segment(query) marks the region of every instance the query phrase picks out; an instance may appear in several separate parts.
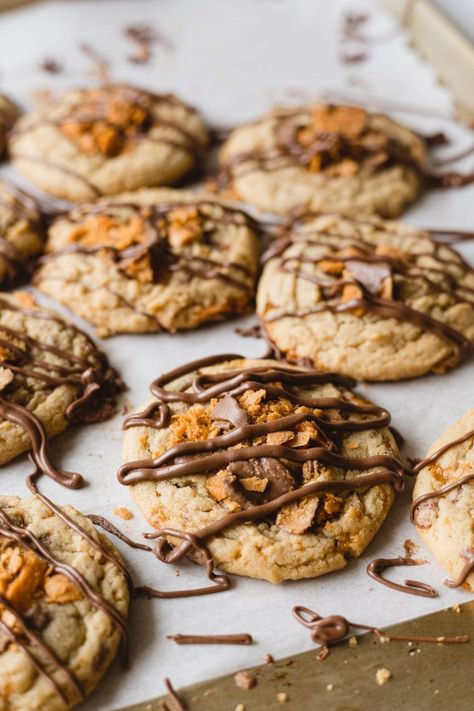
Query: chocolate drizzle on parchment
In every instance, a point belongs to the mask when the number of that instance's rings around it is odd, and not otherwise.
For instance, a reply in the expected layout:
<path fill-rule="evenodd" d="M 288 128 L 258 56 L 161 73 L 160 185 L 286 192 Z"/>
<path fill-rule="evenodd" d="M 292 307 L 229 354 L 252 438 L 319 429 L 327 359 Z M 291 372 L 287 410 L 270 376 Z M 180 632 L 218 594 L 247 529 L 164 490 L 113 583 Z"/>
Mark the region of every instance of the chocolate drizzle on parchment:
<path fill-rule="evenodd" d="M 234 526 L 253 521 L 271 521 L 282 507 L 315 494 L 353 492 L 381 484 L 390 484 L 396 492 L 404 488 L 404 475 L 411 473 L 397 458 L 386 455 L 348 458 L 337 453 L 339 443 L 346 433 L 388 427 L 390 420 L 389 412 L 377 406 L 340 397 L 311 397 L 302 395 L 297 389 L 330 383 L 347 388 L 354 382 L 343 376 L 311 370 L 298 370 L 275 364 L 204 374 L 200 369 L 242 357 L 233 353 L 201 359 L 176 369 L 155 380 L 150 389 L 156 400 L 143 411 L 125 418 L 124 428 L 143 426 L 161 429 L 169 424 L 171 417 L 170 403 L 207 403 L 216 398 L 220 407 L 217 417 L 227 421 L 223 433 L 209 439 L 181 443 L 171 448 L 155 459 L 135 461 L 124 464 L 118 471 L 118 480 L 126 486 L 145 481 L 157 482 L 198 474 L 210 475 L 222 468 L 228 468 L 237 476 L 248 476 L 247 466 L 252 465 L 253 475 L 266 477 L 273 483 L 267 495 L 259 499 L 238 499 L 242 509 L 224 515 L 213 523 L 193 533 L 164 528 L 147 536 L 158 539 L 154 554 L 164 562 L 175 563 L 193 550 L 211 566 L 213 560 L 205 542 Z M 255 424 L 239 424 L 234 420 L 241 415 L 236 408 L 238 395 L 252 391 L 264 390 L 267 401 L 283 398 L 303 409 L 319 408 L 321 415 L 303 411 Z M 247 444 L 256 438 L 272 433 L 287 431 L 304 422 L 314 423 L 318 432 L 318 446 L 299 448 L 273 444 Z M 334 480 L 318 480 L 300 485 L 302 468 L 315 466 L 317 462 L 359 472 L 374 468 L 375 472 Z M 178 391 L 166 388 L 170 381 L 196 371 L 187 388 Z M 181 538 L 182 542 L 173 547 L 167 539 Z M 329 417 L 329 411 L 340 413 L 338 417 Z M 350 413 L 359 416 L 353 419 L 346 417 Z M 223 412 L 227 400 L 228 415 Z"/>
<path fill-rule="evenodd" d="M 48 449 L 49 442 L 46 429 L 39 419 L 29 408 L 16 401 L 16 391 L 19 385 L 32 379 L 40 383 L 46 392 L 60 386 L 74 387 L 75 397 L 66 410 L 66 417 L 71 422 L 97 422 L 107 418 L 111 414 L 114 396 L 125 388 L 116 371 L 111 368 L 105 355 L 99 351 L 89 336 L 70 323 L 62 320 L 59 315 L 37 308 L 23 306 L 20 301 L 0 297 L 0 311 L 17 313 L 40 322 L 54 322 L 84 338 L 84 355 L 79 356 L 47 341 L 28 335 L 22 330 L 0 323 L 0 344 L 1 352 L 0 365 L 5 373 L 11 372 L 11 382 L 7 383 L 0 395 L 0 417 L 24 429 L 31 440 L 31 458 L 38 473 L 45 474 L 64 486 L 74 489 L 83 486 L 83 477 L 79 474 L 60 470 L 52 464 Z M 48 360 L 43 357 L 47 354 L 54 357 Z"/>
<path fill-rule="evenodd" d="M 411 566 L 420 564 L 422 562 L 407 556 L 399 556 L 396 558 L 378 558 L 373 560 L 368 564 L 367 569 L 368 575 L 378 582 L 392 589 L 419 596 L 428 597 L 436 597 L 437 593 L 435 589 L 428 584 L 421 581 L 413 580 L 405 580 L 405 585 L 389 580 L 382 576 L 384 570 L 391 567 L 402 566 Z"/>
<path fill-rule="evenodd" d="M 416 524 L 416 513 L 420 505 L 431 500 L 441 498 L 451 491 L 471 482 L 474 481 L 474 471 L 446 484 L 437 489 L 421 495 L 412 502 L 410 510 L 410 516 L 412 523 Z M 436 463 L 443 454 L 456 446 L 474 438 L 474 430 L 470 430 L 457 438 L 447 443 L 441 447 L 431 455 L 417 462 L 413 469 L 416 474 L 426 467 L 429 467 Z M 448 587 L 458 587 L 463 585 L 466 581 L 468 577 L 474 570 L 474 548 L 467 548 L 460 553 L 460 558 L 465 561 L 463 566 L 458 575 L 454 580 L 446 580 L 445 583 Z"/>
<path fill-rule="evenodd" d="M 67 665 L 61 661 L 54 651 L 35 630 L 28 618 L 21 614 L 5 596 L 0 595 L 0 607 L 8 610 L 15 620 L 15 629 L 4 622 L 0 622 L 0 631 L 23 651 L 39 674 L 48 679 L 64 702 L 70 702 L 72 693 L 76 701 L 85 698 L 85 693 L 81 682 Z M 0 508 L 0 536 L 15 542 L 19 547 L 30 551 L 44 560 L 53 571 L 62 574 L 79 588 L 82 594 L 97 609 L 105 613 L 121 631 L 124 660 L 126 659 L 126 646 L 128 634 L 125 620 L 112 604 L 107 601 L 100 592 L 94 589 L 88 582 L 72 565 L 62 562 L 51 553 L 46 541 L 39 537 L 28 527 L 11 518 L 4 510 Z M 59 517 L 66 525 L 84 538 L 88 544 L 98 552 L 102 557 L 116 565 L 128 578 L 129 574 L 121 560 L 109 551 L 103 543 L 88 532 L 60 507 L 38 491 L 35 480 L 37 475 L 31 475 L 28 479 L 28 485 L 32 491 L 54 515 Z M 43 658 L 47 658 L 47 664 L 34 652 L 35 648 L 39 650 Z M 66 682 L 66 687 L 58 681 L 58 675 Z"/>
<path fill-rule="evenodd" d="M 330 645 L 341 641 L 347 637 L 350 632 L 351 628 L 368 631 L 384 642 L 393 641 L 401 641 L 425 643 L 459 644 L 469 642 L 470 638 L 466 635 L 451 637 L 444 636 L 432 637 L 428 636 L 394 635 L 388 634 L 373 626 L 351 622 L 341 615 L 330 615 L 326 617 L 322 617 L 317 613 L 306 607 L 300 606 L 295 606 L 292 611 L 293 617 L 311 631 L 311 639 L 322 647 L 318 654 L 318 659 L 323 660 L 328 656 Z"/>
<path fill-rule="evenodd" d="M 316 217 L 314 213 L 306 213 L 297 217 L 284 236 L 271 245 L 262 258 L 263 264 L 277 259 L 278 269 L 315 285 L 321 298 L 314 306 L 301 310 L 270 310 L 264 317 L 267 324 L 289 317 L 302 318 L 327 311 L 334 313 L 356 312 L 368 312 L 383 318 L 393 318 L 398 321 L 410 323 L 424 331 L 432 333 L 450 345 L 457 363 L 468 357 L 473 347 L 465 335 L 439 319 L 412 306 L 398 292 L 406 280 L 419 284 L 427 294 L 446 294 L 456 304 L 466 303 L 474 306 L 474 289 L 460 282 L 463 275 L 474 272 L 460 255 L 446 245 L 432 242 L 432 250 L 397 256 L 397 249 L 378 249 L 376 245 L 364 239 L 362 228 L 356 237 L 348 237 L 336 230 L 323 231 L 306 224 Z M 300 248 L 298 253 L 287 252 L 293 245 Z M 350 221 L 362 226 L 364 219 Z"/>

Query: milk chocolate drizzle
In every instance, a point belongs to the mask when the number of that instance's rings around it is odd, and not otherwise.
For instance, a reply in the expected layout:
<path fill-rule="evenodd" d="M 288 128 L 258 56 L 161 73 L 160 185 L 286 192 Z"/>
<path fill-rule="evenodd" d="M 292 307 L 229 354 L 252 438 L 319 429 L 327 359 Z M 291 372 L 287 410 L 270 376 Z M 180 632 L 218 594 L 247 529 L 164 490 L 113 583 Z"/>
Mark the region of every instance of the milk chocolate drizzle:
<path fill-rule="evenodd" d="M 76 179 L 84 184 L 96 198 L 102 194 L 97 185 L 69 166 L 46 158 L 27 154 L 17 153 L 14 148 L 15 140 L 42 126 L 55 126 L 60 127 L 67 124 L 88 124 L 98 122 L 104 123 L 114 130 L 119 132 L 119 124 L 110 123 L 107 114 L 107 98 L 114 95 L 115 100 L 126 102 L 146 111 L 146 118 L 137 133 L 127 136 L 123 130 L 123 136 L 128 144 L 145 140 L 170 146 L 185 152 L 190 155 L 195 163 L 203 158 L 208 145 L 177 122 L 164 119 L 156 114 L 156 106 L 185 106 L 178 98 L 171 94 L 159 94 L 123 84 L 107 84 L 102 89 L 104 93 L 97 101 L 93 108 L 89 107 L 86 114 L 80 104 L 75 109 L 55 119 L 46 118 L 24 125 L 17 125 L 10 133 L 12 154 L 15 159 L 28 161 L 45 165 Z M 177 137 L 172 137 L 165 135 L 159 137 L 152 134 L 155 128 L 164 128 L 172 131 Z M 196 112 L 193 108 L 186 105 L 186 110 Z"/>
<path fill-rule="evenodd" d="M 388 634 L 372 626 L 352 622 L 340 615 L 331 615 L 323 618 L 317 613 L 306 607 L 297 606 L 292 609 L 293 617 L 301 624 L 311 630 L 311 639 L 322 647 L 317 655 L 321 661 L 329 655 L 329 646 L 344 639 L 349 633 L 352 628 L 356 629 L 367 630 L 380 639 L 386 641 L 402 641 L 426 643 L 437 643 L 450 644 L 467 643 L 471 639 L 466 635 L 451 637 L 439 636 L 439 637 L 394 635 Z"/>
<path fill-rule="evenodd" d="M 397 566 L 409 566 L 418 565 L 420 562 L 412 558 L 399 556 L 399 557 L 390 559 L 384 558 L 373 559 L 367 566 L 367 571 L 368 575 L 378 582 L 390 588 L 403 592 L 419 596 L 428 597 L 437 597 L 437 592 L 433 587 L 426 583 L 414 580 L 405 580 L 405 584 L 400 584 L 382 577 L 383 571 L 387 568 Z"/>
<path fill-rule="evenodd" d="M 410 516 L 412 523 L 415 523 L 416 509 L 423 503 L 432 499 L 440 498 L 451 491 L 464 485 L 474 480 L 474 471 L 437 489 L 419 496 L 412 502 L 410 510 Z M 428 457 L 419 461 L 413 469 L 416 474 L 423 469 L 436 463 L 441 456 L 452 448 L 469 440 L 474 437 L 474 430 L 471 430 L 442 446 L 438 450 Z M 460 553 L 460 557 L 466 561 L 464 565 L 456 579 L 453 582 L 448 580 L 444 583 L 450 587 L 458 587 L 464 584 L 471 573 L 474 569 L 474 549 L 468 548 Z"/>
<path fill-rule="evenodd" d="M 0 365 L 13 373 L 16 378 L 31 378 L 42 382 L 45 388 L 54 388 L 64 384 L 77 389 L 76 397 L 67 409 L 66 416 L 71 421 L 97 421 L 108 416 L 110 405 L 115 394 L 121 391 L 124 386 L 118 375 L 109 365 L 106 357 L 87 335 L 71 323 L 66 323 L 57 315 L 43 310 L 23 307 L 18 303 L 0 297 L 0 310 L 16 312 L 33 319 L 55 322 L 85 337 L 85 356 L 78 356 L 63 349 L 27 335 L 22 331 L 0 323 L 0 346 L 4 354 L 0 360 Z M 51 462 L 48 450 L 48 439 L 46 431 L 40 420 L 27 408 L 14 401 L 15 393 L 9 394 L 8 384 L 0 397 L 0 417 L 23 428 L 31 438 L 31 457 L 38 471 L 45 474 L 64 486 L 75 489 L 83 485 L 83 477 L 79 474 L 57 469 Z M 37 351 L 55 356 L 55 360 L 45 361 Z M 61 359 L 62 363 L 57 363 L 56 359 Z"/>
<path fill-rule="evenodd" d="M 162 429 L 170 422 L 171 413 L 168 402 L 205 403 L 214 398 L 239 395 L 250 390 L 265 390 L 267 400 L 284 398 L 297 405 L 323 410 L 321 416 L 303 412 L 281 417 L 263 423 L 240 425 L 210 439 L 178 444 L 155 459 L 130 462 L 120 467 L 117 477 L 122 484 L 129 485 L 144 481 L 160 481 L 192 474 L 210 474 L 221 468 L 252 460 L 267 461 L 269 471 L 283 459 L 293 471 L 300 471 L 303 463 L 320 461 L 345 470 L 364 471 L 376 466 L 380 470 L 349 479 L 313 481 L 283 493 L 277 489 L 271 499 L 255 505 L 248 504 L 241 510 L 228 514 L 194 533 L 164 528 L 147 536 L 158 539 L 154 554 L 163 562 L 174 563 L 195 549 L 204 554 L 208 566 L 212 566 L 212 557 L 204 542 L 233 526 L 253 521 L 266 520 L 286 505 L 311 495 L 327 492 L 349 492 L 384 483 L 392 485 L 396 492 L 404 489 L 404 474 L 411 473 L 396 458 L 385 455 L 349 458 L 336 453 L 337 439 L 347 433 L 389 426 L 390 416 L 387 411 L 374 405 L 353 402 L 340 397 L 308 397 L 298 393 L 294 389 L 329 383 L 348 388 L 353 382 L 350 378 L 311 370 L 298 370 L 278 365 L 254 367 L 215 373 L 199 373 L 200 369 L 242 357 L 230 354 L 201 359 L 174 370 L 153 381 L 150 389 L 156 400 L 143 411 L 125 418 L 124 427 L 144 426 Z M 263 444 L 229 448 L 272 432 L 286 431 L 305 421 L 317 425 L 321 446 L 297 449 L 288 446 Z M 189 388 L 177 391 L 165 388 L 170 381 L 196 371 Z M 323 413 L 336 409 L 342 412 L 368 416 L 364 419 L 327 420 Z M 165 538 L 183 538 L 173 549 Z"/>
<path fill-rule="evenodd" d="M 164 681 L 168 694 L 172 701 L 174 706 L 173 711 L 188 711 L 188 708 L 174 688 L 170 680 L 167 677 Z M 165 711 L 170 711 L 170 710 L 167 704 L 165 704 Z"/>
<path fill-rule="evenodd" d="M 28 528 L 12 520 L 4 510 L 0 509 L 0 536 L 16 542 L 19 546 L 27 549 L 47 562 L 52 569 L 62 574 L 78 586 L 82 593 L 94 607 L 108 615 L 119 628 L 122 634 L 124 655 L 127 639 L 127 630 L 124 618 L 99 592 L 93 589 L 87 581 L 74 567 L 55 558 L 50 552 L 45 542 L 37 536 Z M 7 598 L 0 594 L 0 606 L 7 609 L 21 626 L 21 633 L 17 633 L 0 620 L 0 630 L 13 642 L 19 646 L 32 663 L 37 672 L 49 680 L 64 701 L 68 702 L 68 696 L 55 677 L 33 653 L 31 647 L 37 647 L 66 679 L 80 699 L 84 699 L 85 695 L 82 685 L 73 672 L 60 660 L 56 654 L 31 627 L 26 617 L 18 612 Z M 119 559 L 108 551 L 108 549 L 49 499 L 38 491 L 35 481 L 36 475 L 32 474 L 28 479 L 29 488 L 36 494 L 53 514 L 57 516 L 70 528 L 78 533 L 105 558 L 113 563 L 129 576 L 125 567 Z"/>
<path fill-rule="evenodd" d="M 378 295 L 380 285 L 384 278 L 392 276 L 419 281 L 432 292 L 448 294 L 455 303 L 467 303 L 474 306 L 474 289 L 459 283 L 455 269 L 472 272 L 471 268 L 458 254 L 445 245 L 433 243 L 433 251 L 415 254 L 416 263 L 408 263 L 388 255 L 375 253 L 373 244 L 363 239 L 361 233 L 355 238 L 332 232 L 324 232 L 317 229 L 304 230 L 306 221 L 314 216 L 313 212 L 298 217 L 286 235 L 272 245 L 262 257 L 263 264 L 276 258 L 280 270 L 312 283 L 318 287 L 321 300 L 311 307 L 303 310 L 270 312 L 265 315 L 265 321 L 269 323 L 288 317 L 304 317 L 326 311 L 337 313 L 351 312 L 355 309 L 363 309 L 384 318 L 391 318 L 410 323 L 425 331 L 430 332 L 450 344 L 459 363 L 472 352 L 471 342 L 464 334 L 436 318 L 414 308 L 400 300 L 383 298 Z M 304 270 L 305 263 L 317 268 L 319 262 L 344 262 L 349 272 L 339 279 L 326 274 Z M 325 254 L 314 258 L 308 255 L 308 248 L 298 255 L 286 255 L 286 249 L 294 244 L 310 247 L 325 247 Z M 342 300 L 344 287 L 354 285 L 362 295 L 348 300 Z M 338 252 L 346 248 L 357 249 L 357 256 L 342 256 Z M 420 260 L 427 256 L 436 264 L 423 265 Z M 356 223 L 364 221 L 352 220 Z"/>
<path fill-rule="evenodd" d="M 197 644 L 240 645 L 251 645 L 253 641 L 252 635 L 245 633 L 241 634 L 201 635 L 192 635 L 182 634 L 168 635 L 167 638 L 181 645 Z"/>

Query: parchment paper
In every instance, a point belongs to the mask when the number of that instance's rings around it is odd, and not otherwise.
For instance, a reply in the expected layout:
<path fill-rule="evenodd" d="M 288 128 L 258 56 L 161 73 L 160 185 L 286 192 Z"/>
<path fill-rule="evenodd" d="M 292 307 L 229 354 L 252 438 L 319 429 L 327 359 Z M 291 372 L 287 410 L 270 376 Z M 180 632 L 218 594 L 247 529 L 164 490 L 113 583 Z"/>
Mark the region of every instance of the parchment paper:
<path fill-rule="evenodd" d="M 94 82 L 88 74 L 91 64 L 78 47 L 85 40 L 109 60 L 112 78 L 138 83 L 160 91 L 173 90 L 203 110 L 209 122 L 225 126 L 254 116 L 275 103 L 302 101 L 330 89 L 364 99 L 375 96 L 428 109 L 432 117 L 400 112 L 394 116 L 423 131 L 447 130 L 455 142 L 448 152 L 469 144 L 473 136 L 440 118 L 450 112 L 450 97 L 437 83 L 432 71 L 416 56 L 388 18 L 370 2 L 357 3 L 338 0 L 210 0 L 106 1 L 96 2 L 47 2 L 0 16 L 0 89 L 9 92 L 25 106 L 32 105 L 32 91 Z M 443 587 L 445 573 L 433 562 L 418 568 L 413 576 L 435 585 L 440 597 L 432 599 L 404 595 L 376 584 L 364 572 L 372 557 L 401 555 L 403 540 L 418 538 L 407 517 L 409 493 L 398 499 L 382 529 L 363 556 L 338 573 L 312 580 L 278 586 L 235 577 L 233 590 L 214 596 L 178 600 L 134 602 L 131 615 L 132 669 L 124 672 L 117 663 L 88 703 L 83 704 L 84 711 L 106 711 L 162 693 L 164 676 L 170 676 L 177 687 L 262 662 L 268 652 L 276 658 L 312 648 L 307 631 L 292 620 L 290 610 L 296 604 L 306 605 L 325 615 L 338 612 L 357 622 L 384 626 L 469 599 L 468 593 Z M 114 474 L 121 461 L 121 414 L 109 422 L 72 431 L 54 440 L 54 457 L 68 469 L 82 471 L 89 486 L 73 494 L 43 479 L 43 490 L 59 502 L 69 502 L 84 511 L 103 514 L 136 538 L 148 527 Z M 150 381 L 164 371 L 194 358 L 226 350 L 254 356 L 263 353 L 263 342 L 239 337 L 233 328 L 256 322 L 253 316 L 186 334 L 116 337 L 101 344 L 130 387 L 124 399 L 136 407 L 146 399 Z M 441 377 L 429 377 L 409 382 L 361 387 L 361 392 L 392 411 L 393 423 L 406 437 L 405 455 L 421 456 L 448 424 L 474 405 L 473 362 Z M 429 194 L 405 218 L 416 225 L 472 229 L 474 220 L 474 187 Z M 179 570 L 119 544 L 138 581 L 168 589 L 202 584 L 203 572 L 195 566 L 186 564 Z M 348 10 L 369 10 L 368 34 L 374 39 L 365 62 L 345 64 L 340 61 L 342 13 Z M 124 25 L 149 22 L 172 42 L 172 48 L 157 45 L 152 62 L 142 67 L 126 60 L 133 48 L 123 35 Z M 167 634 L 177 633 L 250 632 L 256 640 L 252 647 L 180 647 L 165 639 Z M 27 495 L 23 477 L 31 470 L 25 457 L 0 470 L 0 494 Z M 47 56 L 65 65 L 62 74 L 48 75 L 38 67 Z M 120 504 L 134 511 L 134 519 L 125 524 L 111 513 Z M 461 249 L 474 258 L 474 245 Z M 392 572 L 395 579 L 403 579 L 404 570 Z M 431 559 L 429 552 L 421 547 L 419 555 Z"/>

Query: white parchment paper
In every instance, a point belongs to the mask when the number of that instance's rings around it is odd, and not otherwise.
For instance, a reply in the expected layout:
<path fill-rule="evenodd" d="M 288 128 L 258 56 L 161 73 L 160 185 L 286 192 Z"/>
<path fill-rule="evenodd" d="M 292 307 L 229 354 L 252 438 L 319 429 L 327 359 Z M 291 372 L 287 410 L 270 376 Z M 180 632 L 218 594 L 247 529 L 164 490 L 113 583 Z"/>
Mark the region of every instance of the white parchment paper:
<path fill-rule="evenodd" d="M 399 112 L 393 115 L 426 133 L 446 129 L 459 148 L 469 144 L 473 136 L 441 118 L 451 110 L 448 93 L 437 84 L 433 72 L 408 47 L 402 33 L 372 3 L 335 0 L 109 0 L 91 2 L 71 0 L 67 2 L 47 2 L 0 16 L 0 87 L 26 106 L 32 105 L 33 91 L 91 83 L 90 62 L 78 48 L 85 40 L 109 60 L 112 79 L 135 82 L 152 89 L 176 92 L 201 109 L 212 124 L 227 125 L 252 117 L 276 103 L 300 101 L 331 89 L 362 99 L 377 97 L 426 109 L 428 116 Z M 432 599 L 403 595 L 372 582 L 364 570 L 374 556 L 393 556 L 402 553 L 404 539 L 418 539 L 407 518 L 408 493 L 397 500 L 383 528 L 363 556 L 338 573 L 313 580 L 276 586 L 263 582 L 236 578 L 233 590 L 217 596 L 133 603 L 130 622 L 133 668 L 125 673 L 117 663 L 83 710 L 106 711 L 163 693 L 163 677 L 170 676 L 177 687 L 263 662 L 267 652 L 277 658 L 312 648 L 307 631 L 292 620 L 290 610 L 296 604 L 305 604 L 322 614 L 341 613 L 358 622 L 384 626 L 469 599 L 468 593 L 443 587 L 445 573 L 433 562 L 416 569 L 416 577 L 437 587 L 440 597 Z M 148 528 L 129 498 L 128 491 L 117 483 L 115 473 L 121 462 L 121 414 L 111 421 L 65 433 L 52 444 L 56 460 L 68 469 L 80 471 L 87 477 L 88 487 L 72 493 L 43 480 L 43 490 L 59 502 L 69 502 L 84 511 L 103 514 L 136 538 Z M 103 347 L 128 384 L 125 400 L 137 407 L 147 398 L 148 385 L 156 375 L 191 359 L 226 350 L 254 356 L 264 352 L 262 342 L 237 336 L 233 328 L 255 322 L 250 317 L 186 334 L 118 337 L 103 342 Z M 442 377 L 428 377 L 410 382 L 362 387 L 362 393 L 392 411 L 393 423 L 407 439 L 405 454 L 420 457 L 448 424 L 474 405 L 474 382 L 472 362 Z M 474 187 L 429 194 L 405 216 L 407 221 L 422 226 L 474 229 L 474 191 Z M 202 585 L 203 572 L 195 566 L 186 563 L 179 571 L 119 544 L 138 582 L 170 589 Z M 368 10 L 371 18 L 366 31 L 374 39 L 365 62 L 348 64 L 340 62 L 342 13 L 348 10 Z M 171 40 L 173 47 L 156 46 L 152 62 L 145 66 L 132 65 L 127 58 L 133 48 L 123 35 L 125 24 L 149 23 Z M 250 632 L 256 640 L 252 647 L 180 647 L 165 639 L 167 634 L 177 633 Z M 0 493 L 26 495 L 24 477 L 30 468 L 25 457 L 0 470 Z M 48 75 L 38 67 L 45 57 L 52 57 L 65 66 L 62 74 Z M 112 510 L 122 504 L 134 512 L 134 518 L 126 524 L 113 516 Z M 461 248 L 474 259 L 474 245 Z M 393 577 L 402 580 L 404 571 L 393 571 Z M 422 546 L 420 556 L 432 557 Z M 473 168 L 466 159 L 462 168 Z"/>

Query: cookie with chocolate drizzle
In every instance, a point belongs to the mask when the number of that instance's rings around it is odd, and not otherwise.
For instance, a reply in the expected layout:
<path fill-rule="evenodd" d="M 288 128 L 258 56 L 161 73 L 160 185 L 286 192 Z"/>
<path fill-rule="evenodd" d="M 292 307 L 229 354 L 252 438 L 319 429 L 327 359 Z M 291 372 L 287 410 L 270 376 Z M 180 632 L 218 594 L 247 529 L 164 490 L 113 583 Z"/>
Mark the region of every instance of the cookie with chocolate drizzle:
<path fill-rule="evenodd" d="M 413 493 L 413 501 L 411 511 L 411 518 L 419 534 L 430 549 L 436 559 L 449 573 L 450 578 L 444 583 L 451 587 L 463 586 L 474 592 L 474 410 L 470 410 L 458 420 L 452 424 L 430 448 L 425 458 L 416 464 L 414 468 L 418 474 Z"/>
<path fill-rule="evenodd" d="M 41 253 L 44 241 L 42 221 L 40 211 L 32 198 L 10 182 L 0 179 L 0 286 L 10 286 L 27 276 L 32 258 Z"/>
<path fill-rule="evenodd" d="M 296 208 L 315 210 L 337 211 L 346 214 L 378 214 L 385 217 L 397 217 L 417 197 L 423 187 L 423 176 L 427 159 L 427 147 L 425 141 L 413 132 L 383 115 L 372 113 L 358 107 L 320 103 L 296 108 L 281 108 L 271 111 L 255 121 L 239 127 L 232 131 L 221 151 L 219 181 L 221 188 L 237 198 L 266 211 L 285 213 Z"/>
<path fill-rule="evenodd" d="M 395 492 L 403 489 L 405 469 L 400 461 L 397 446 L 388 427 L 390 413 L 362 399 L 351 390 L 352 380 L 342 376 L 283 365 L 273 360 L 251 360 L 234 355 L 220 355 L 190 363 L 155 380 L 150 387 L 154 398 L 140 411 L 125 418 L 124 464 L 118 472 L 118 481 L 131 488 L 134 499 L 156 531 L 155 555 L 166 562 L 175 562 L 187 554 L 200 561 L 204 547 L 219 570 L 275 582 L 318 576 L 344 567 L 350 559 L 359 556 L 380 527 L 394 499 Z"/>
<path fill-rule="evenodd" d="M 123 84 L 112 84 L 92 89 L 72 90 L 52 99 L 18 121 L 10 138 L 9 149 L 13 163 L 30 181 L 46 192 L 58 197 L 73 201 L 82 201 L 147 186 L 171 184 L 200 165 L 207 148 L 208 139 L 206 130 L 198 112 L 173 95 L 160 95 L 135 87 Z"/>
<path fill-rule="evenodd" d="M 222 319 L 247 311 L 253 298 L 259 253 L 259 242 L 253 221 L 242 211 L 201 194 L 167 189 L 145 189 L 93 204 L 78 207 L 52 224 L 46 249 L 35 278 L 38 287 L 95 325 L 102 336 L 125 332 L 132 333 L 181 330 L 194 328 L 205 322 Z"/>
<path fill-rule="evenodd" d="M 5 150 L 7 145 L 7 139 L 8 133 L 16 122 L 20 115 L 19 108 L 6 96 L 0 93 L 0 159 L 4 157 Z"/>
<path fill-rule="evenodd" d="M 296 218 L 283 236 L 272 245 L 264 256 L 264 267 L 257 294 L 257 311 L 269 340 L 290 360 L 307 359 L 317 367 L 343 373 L 361 380 L 398 380 L 420 376 L 429 372 L 442 373 L 457 364 L 471 353 L 474 336 L 474 270 L 448 245 L 436 243 L 427 232 L 400 223 L 386 222 L 377 217 L 347 218 L 331 214 L 306 213 Z"/>
<path fill-rule="evenodd" d="M 106 537 L 97 531 L 88 519 L 70 506 L 57 508 L 45 497 L 35 496 L 29 499 L 2 496 L 0 500 L 0 688 L 3 708 L 13 711 L 65 711 L 77 705 L 92 691 L 109 666 L 126 634 L 126 620 L 129 604 L 129 592 L 126 571 L 119 553 Z"/>
<path fill-rule="evenodd" d="M 31 450 L 31 457 L 39 471 L 48 475 L 63 485 L 74 489 L 82 485 L 81 475 L 56 470 L 48 458 L 48 437 L 63 431 L 68 425 L 77 422 L 97 422 L 108 418 L 114 411 L 115 397 L 124 387 L 116 371 L 111 368 L 106 357 L 95 345 L 88 335 L 53 311 L 41 308 L 29 292 L 14 292 L 0 297 L 0 464 L 6 463 L 22 452 Z"/>

